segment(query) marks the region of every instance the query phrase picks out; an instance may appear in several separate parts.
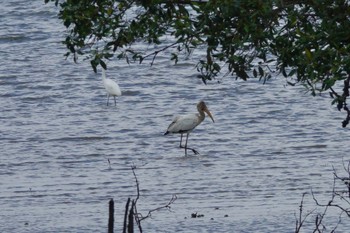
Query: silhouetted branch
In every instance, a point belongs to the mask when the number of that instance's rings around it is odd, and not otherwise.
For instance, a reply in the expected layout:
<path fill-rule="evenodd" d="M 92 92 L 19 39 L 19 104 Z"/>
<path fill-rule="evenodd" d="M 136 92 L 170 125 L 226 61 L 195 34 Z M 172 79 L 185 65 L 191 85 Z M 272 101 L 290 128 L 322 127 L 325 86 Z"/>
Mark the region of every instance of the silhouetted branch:
<path fill-rule="evenodd" d="M 323 232 L 323 230 L 325 227 L 322 223 L 323 220 L 327 212 L 328 208 L 331 205 L 327 205 L 334 201 L 334 195 L 332 195 L 332 200 L 326 205 L 321 205 L 315 197 L 314 193 L 311 189 L 312 196 L 317 206 L 320 206 L 325 207 L 323 213 L 319 213 L 316 215 L 315 224 L 315 228 L 314 232 Z M 323 228 L 322 231 L 321 229 L 320 231 L 320 226 L 324 227 Z M 334 190 L 334 184 L 333 186 L 333 192 Z"/>
<path fill-rule="evenodd" d="M 134 233 L 134 216 L 135 202 L 136 201 L 132 200 L 132 204 L 130 210 L 130 212 L 128 218 L 128 233 Z M 142 232 L 141 230 L 140 232 Z"/>
<path fill-rule="evenodd" d="M 127 225 L 127 220 L 129 209 L 129 205 L 131 200 L 132 199 L 128 198 L 125 209 L 124 220 L 123 233 L 126 233 Z"/>
<path fill-rule="evenodd" d="M 330 95 L 336 102 L 337 104 L 337 108 L 340 112 L 342 109 L 345 110 L 347 115 L 346 116 L 342 123 L 342 126 L 345 127 L 349 124 L 350 120 L 350 110 L 347 105 L 347 98 L 349 97 L 350 87 L 350 75 L 348 75 L 348 76 L 344 81 L 343 93 L 341 94 L 337 93 L 332 87 L 328 88 L 331 90 Z"/>
<path fill-rule="evenodd" d="M 341 223 L 341 218 L 344 213 L 350 218 L 350 160 L 346 166 L 343 160 L 343 168 L 348 175 L 345 177 L 339 176 L 333 166 L 333 185 L 330 200 L 325 203 L 321 203 L 316 197 L 315 193 L 311 189 L 311 194 L 316 206 L 324 208 L 321 213 L 317 213 L 315 219 L 315 227 L 313 232 L 324 232 L 329 227 L 325 226 L 323 222 L 330 208 L 334 208 L 340 210 L 339 218 L 335 226 L 331 230 L 330 232 L 334 232 Z M 315 209 L 303 217 L 303 208 L 304 198 L 305 194 L 303 194 L 302 200 L 299 209 L 299 216 L 296 221 L 296 227 L 295 232 L 298 233 L 300 232 L 306 219 L 315 211 Z M 338 188 L 339 180 L 343 186 L 340 187 L 344 188 L 344 183 L 346 187 L 346 191 L 342 190 L 344 189 L 337 190 Z"/>
<path fill-rule="evenodd" d="M 347 115 L 345 119 L 342 123 L 343 127 L 345 127 L 349 124 L 350 118 L 350 111 L 348 107 L 347 108 L 347 104 L 346 101 L 348 96 L 349 98 L 350 81 L 350 74 L 346 80 L 344 80 L 343 96 L 344 102 L 343 110 L 344 109 L 346 111 Z"/>
<path fill-rule="evenodd" d="M 341 181 L 345 184 L 347 188 L 348 198 L 349 200 L 343 198 L 345 202 L 346 201 L 350 206 L 350 160 L 346 168 L 345 164 L 343 160 L 343 167 L 346 172 L 349 175 L 346 177 L 342 177 L 338 176 L 336 172 L 334 166 L 333 169 L 333 173 L 335 178 Z"/>
<path fill-rule="evenodd" d="M 149 211 L 147 215 L 143 217 L 144 216 L 140 215 L 141 216 L 139 220 L 140 221 L 141 221 L 147 218 L 151 217 L 152 213 L 156 211 L 158 211 L 162 209 L 168 209 L 170 212 L 171 208 L 171 204 L 172 204 L 176 201 L 177 197 L 175 194 L 174 194 L 169 202 L 165 205 Z"/>
<path fill-rule="evenodd" d="M 305 221 L 308 217 L 310 215 L 315 211 L 313 209 L 312 211 L 308 213 L 303 217 L 303 208 L 304 198 L 307 193 L 303 193 L 301 202 L 299 208 L 299 214 L 298 219 L 296 216 L 296 224 L 295 233 L 299 233 Z"/>
<path fill-rule="evenodd" d="M 164 51 L 170 48 L 176 46 L 174 45 L 178 44 L 178 42 L 175 42 L 169 45 L 165 46 L 162 48 L 151 53 L 146 55 L 141 58 L 141 62 L 148 57 L 153 56 L 151 64 L 151 66 L 153 65 L 156 58 L 159 53 Z"/>
<path fill-rule="evenodd" d="M 112 198 L 109 203 L 109 213 L 108 228 L 108 233 L 113 233 L 114 231 L 114 202 Z"/>
<path fill-rule="evenodd" d="M 137 206 L 137 201 L 138 201 L 140 197 L 140 193 L 139 182 L 135 171 L 137 167 L 133 165 L 131 168 L 135 179 L 137 194 L 136 198 L 132 201 L 129 197 L 125 208 L 125 209 L 123 233 L 126 233 L 126 228 L 128 233 L 133 233 L 134 231 L 134 223 L 135 221 L 137 225 L 140 233 L 144 232 L 142 231 L 141 221 L 149 217 L 151 217 L 151 214 L 156 211 L 163 209 L 167 209 L 170 210 L 171 206 L 175 201 L 177 199 L 176 195 L 173 195 L 173 196 L 169 202 L 165 205 L 149 211 L 147 215 L 144 218 L 141 213 L 138 213 Z M 130 203 L 131 201 L 131 207 L 129 207 Z"/>
<path fill-rule="evenodd" d="M 136 204 L 138 200 L 140 196 L 140 194 L 139 184 L 135 171 L 136 167 L 134 164 L 131 168 L 134 176 L 137 190 L 137 196 L 135 200 L 135 202 Z"/>

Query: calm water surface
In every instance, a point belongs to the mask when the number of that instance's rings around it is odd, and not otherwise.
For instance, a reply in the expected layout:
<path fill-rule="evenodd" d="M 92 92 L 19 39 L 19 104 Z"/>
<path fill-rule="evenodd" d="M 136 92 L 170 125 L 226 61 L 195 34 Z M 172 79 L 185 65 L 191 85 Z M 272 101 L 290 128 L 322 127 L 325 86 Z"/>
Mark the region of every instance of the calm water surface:
<path fill-rule="evenodd" d="M 276 78 L 263 85 L 256 80 L 245 82 L 226 77 L 221 80 L 204 85 L 196 77 L 196 55 L 182 63 L 175 65 L 168 61 L 168 56 L 160 57 L 152 68 L 148 64 L 128 66 L 122 62 L 110 62 L 107 75 L 118 82 L 124 94 L 118 101 L 117 107 L 106 105 L 106 96 L 102 84 L 100 73 L 94 74 L 87 61 L 76 64 L 64 59 L 63 55 L 66 51 L 62 43 L 64 30 L 56 16 L 56 8 L 52 5 L 44 5 L 42 1 L 0 0 L 0 104 L 1 110 L 0 121 L 0 232 L 107 232 L 108 200 L 114 197 L 116 209 L 116 232 L 121 232 L 125 204 L 128 197 L 136 198 L 136 186 L 130 166 L 135 166 L 141 190 L 138 211 L 145 215 L 151 210 L 167 203 L 175 193 L 178 198 L 169 211 L 165 210 L 153 213 L 152 218 L 145 220 L 143 226 L 145 232 L 293 232 L 301 196 L 312 188 L 322 202 L 329 200 L 333 182 L 332 175 L 332 165 L 341 172 L 343 159 L 349 160 L 348 129 L 340 128 L 343 115 L 331 106 L 331 101 L 326 95 L 313 98 L 301 87 L 285 87 L 285 80 Z M 215 124 L 207 118 L 190 136 L 189 144 L 200 151 L 200 155 L 184 157 L 184 151 L 178 148 L 179 139 L 178 135 L 162 136 L 168 125 L 176 113 L 195 112 L 195 104 L 202 99 L 206 101 L 215 119 Z M 311 211 L 315 206 L 310 195 L 305 197 L 305 211 Z M 350 225 L 344 215 L 343 223 L 338 227 L 339 232 L 346 232 Z M 327 222 L 331 227 L 336 224 L 338 213 L 332 216 L 331 211 Z M 194 219 L 190 217 L 192 213 L 204 214 L 202 218 Z M 314 219 L 310 218 L 309 226 L 313 225 Z"/>

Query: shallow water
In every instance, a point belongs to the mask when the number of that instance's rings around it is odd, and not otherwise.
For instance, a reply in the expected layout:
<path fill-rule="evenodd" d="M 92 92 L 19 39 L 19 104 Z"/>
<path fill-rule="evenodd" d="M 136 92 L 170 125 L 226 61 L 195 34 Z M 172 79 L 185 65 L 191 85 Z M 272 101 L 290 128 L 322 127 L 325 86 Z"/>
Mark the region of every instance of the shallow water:
<path fill-rule="evenodd" d="M 144 220 L 142 225 L 145 232 L 293 232 L 302 194 L 312 188 L 320 200 L 328 201 L 333 182 L 332 175 L 332 166 L 342 172 L 342 160 L 349 160 L 348 145 L 348 129 L 341 128 L 341 122 L 344 115 L 331 106 L 328 96 L 311 97 L 302 87 L 285 87 L 285 80 L 275 78 L 264 85 L 256 80 L 237 81 L 229 77 L 205 85 L 196 77 L 195 56 L 175 66 L 161 55 L 152 68 L 147 64 L 130 66 L 120 62 L 110 62 L 107 75 L 118 82 L 124 94 L 118 100 L 117 107 L 106 105 L 106 96 L 99 73 L 95 75 L 87 61 L 76 64 L 64 58 L 65 49 L 62 43 L 64 30 L 56 16 L 56 10 L 53 4 L 44 6 L 43 1 L 0 0 L 1 5 L 0 50 L 0 104 L 1 108 L 0 141 L 0 232 L 107 232 L 108 202 L 111 197 L 115 200 L 116 232 L 121 232 L 124 209 L 127 198 L 136 196 L 136 186 L 131 166 L 137 166 L 136 172 L 140 187 L 139 211 L 145 215 L 151 210 L 166 204 L 174 194 L 178 199 L 171 205 L 171 211 L 163 210 L 153 213 L 151 218 Z M 215 124 L 207 119 L 190 135 L 189 144 L 201 153 L 197 156 L 184 156 L 184 151 L 178 147 L 179 135 L 162 136 L 176 113 L 194 112 L 196 103 L 201 99 L 205 100 L 214 116 Z M 312 210 L 315 206 L 309 194 L 305 201 L 305 210 Z M 338 228 L 340 233 L 350 226 L 346 217 Z M 336 212 L 328 219 L 330 227 L 335 225 L 338 216 Z M 191 218 L 192 213 L 204 214 L 202 218 Z M 311 217 L 307 227 L 313 225 Z"/>

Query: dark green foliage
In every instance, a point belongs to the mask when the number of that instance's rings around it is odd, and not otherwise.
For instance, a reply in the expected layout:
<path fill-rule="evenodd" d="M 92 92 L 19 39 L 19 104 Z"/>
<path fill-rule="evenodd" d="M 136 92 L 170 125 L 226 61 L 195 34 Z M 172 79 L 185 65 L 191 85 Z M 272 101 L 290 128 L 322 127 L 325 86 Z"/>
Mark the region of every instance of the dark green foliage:
<path fill-rule="evenodd" d="M 80 57 L 89 59 L 94 70 L 100 65 L 106 67 L 104 61 L 115 57 L 131 62 L 142 62 L 148 57 L 152 59 L 152 64 L 159 53 L 170 49 L 170 59 L 177 63 L 184 53 L 190 54 L 196 48 L 206 51 L 206 56 L 199 60 L 197 66 L 199 77 L 205 83 L 221 73 L 230 74 L 240 79 L 258 78 L 264 82 L 270 78 L 272 72 L 278 72 L 287 78 L 290 84 L 302 83 L 314 95 L 320 92 L 329 91 L 339 109 L 348 112 L 344 127 L 349 122 L 350 114 L 346 105 L 350 75 L 350 7 L 347 0 L 326 0 L 298 1 L 268 0 L 211 0 L 206 2 L 185 0 L 45 0 L 45 2 L 53 2 L 60 7 L 59 17 L 69 31 L 64 42 L 68 49 L 67 56 L 72 56 L 75 62 Z M 147 51 L 141 51 L 132 46 L 140 42 L 157 45 L 159 49 L 146 54 Z M 340 91 L 334 88 L 339 81 L 344 88 Z M 170 42 L 163 37 L 173 38 Z"/>

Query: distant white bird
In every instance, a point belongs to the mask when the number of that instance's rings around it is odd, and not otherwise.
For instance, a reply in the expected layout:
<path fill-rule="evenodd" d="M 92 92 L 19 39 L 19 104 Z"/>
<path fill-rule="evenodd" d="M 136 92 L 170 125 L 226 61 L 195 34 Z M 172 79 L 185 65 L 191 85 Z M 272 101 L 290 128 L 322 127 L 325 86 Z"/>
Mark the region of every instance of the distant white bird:
<path fill-rule="evenodd" d="M 105 70 L 106 69 L 102 68 L 102 76 L 103 84 L 107 92 L 107 107 L 109 102 L 109 97 L 112 96 L 114 97 L 115 107 L 116 105 L 116 96 L 121 96 L 122 94 L 119 85 L 114 81 L 110 79 L 106 78 L 106 75 Z"/>
<path fill-rule="evenodd" d="M 213 117 L 211 113 L 208 109 L 204 101 L 200 101 L 197 105 L 197 109 L 199 113 L 183 115 L 181 116 L 177 116 L 169 126 L 167 130 L 164 135 L 166 135 L 170 133 L 177 133 L 181 134 L 180 144 L 180 148 L 185 148 L 185 154 L 187 157 L 187 149 L 191 149 L 192 150 L 194 154 L 199 154 L 195 149 L 187 147 L 187 143 L 189 135 L 195 127 L 199 125 L 205 118 L 205 113 L 214 121 Z M 186 134 L 186 139 L 185 146 L 182 146 L 182 142 L 183 134 Z"/>

